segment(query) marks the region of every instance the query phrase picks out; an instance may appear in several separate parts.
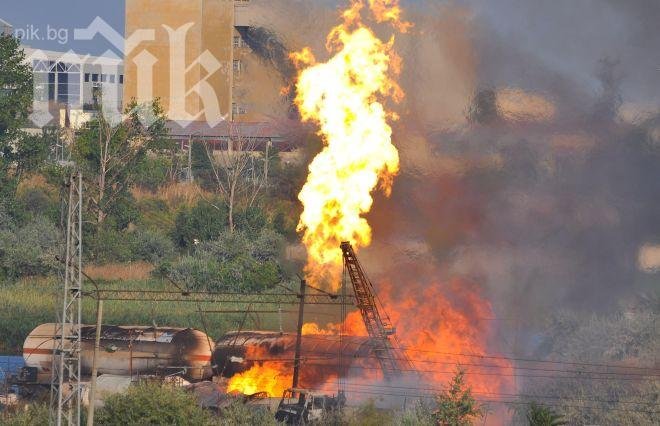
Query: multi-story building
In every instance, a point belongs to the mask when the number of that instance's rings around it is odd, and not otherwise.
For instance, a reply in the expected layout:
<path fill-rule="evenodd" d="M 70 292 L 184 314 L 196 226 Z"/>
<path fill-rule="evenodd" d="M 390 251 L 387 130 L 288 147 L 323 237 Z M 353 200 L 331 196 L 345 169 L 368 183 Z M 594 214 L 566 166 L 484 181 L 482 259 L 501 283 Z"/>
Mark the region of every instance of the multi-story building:
<path fill-rule="evenodd" d="M 96 110 L 102 101 L 103 108 L 121 112 L 124 80 L 123 61 L 117 58 L 92 56 L 88 55 L 81 56 L 71 52 L 61 52 L 42 50 L 24 47 L 25 55 L 33 70 L 35 88 L 34 93 L 35 106 L 43 108 L 43 112 L 48 112 L 52 118 L 49 122 L 34 123 L 40 125 L 63 123 L 65 113 L 74 126 L 85 120 Z"/>
<path fill-rule="evenodd" d="M 281 77 L 252 51 L 245 39 L 246 30 L 253 19 L 249 0 L 126 0 L 126 38 L 145 30 L 154 32 L 152 40 L 143 40 L 131 47 L 125 56 L 126 83 L 124 87 L 124 103 L 134 98 L 142 102 L 159 97 L 170 119 L 180 122 L 205 121 L 210 123 L 229 122 L 263 122 L 277 115 L 283 103 L 280 91 L 283 84 Z"/>
<path fill-rule="evenodd" d="M 5 35 L 12 35 L 13 33 L 13 27 L 11 24 L 4 20 L 0 18 L 0 34 Z"/>

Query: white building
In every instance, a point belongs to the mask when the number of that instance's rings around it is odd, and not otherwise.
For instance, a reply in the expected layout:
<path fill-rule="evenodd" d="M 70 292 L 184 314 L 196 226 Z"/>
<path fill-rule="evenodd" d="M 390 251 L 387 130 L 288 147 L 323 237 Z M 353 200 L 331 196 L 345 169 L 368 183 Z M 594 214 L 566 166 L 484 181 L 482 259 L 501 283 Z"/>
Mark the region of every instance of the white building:
<path fill-rule="evenodd" d="M 12 35 L 13 33 L 13 26 L 9 23 L 0 18 L 0 34 L 7 35 Z"/>
<path fill-rule="evenodd" d="M 65 124 L 67 112 L 69 123 L 75 127 L 94 113 L 102 101 L 104 110 L 121 112 L 124 77 L 123 60 L 114 57 L 79 55 L 73 52 L 57 52 L 24 47 L 26 59 L 32 67 L 34 76 L 34 95 L 35 105 L 52 118 L 47 124 L 45 119 L 35 124 L 39 127 L 48 124 Z"/>

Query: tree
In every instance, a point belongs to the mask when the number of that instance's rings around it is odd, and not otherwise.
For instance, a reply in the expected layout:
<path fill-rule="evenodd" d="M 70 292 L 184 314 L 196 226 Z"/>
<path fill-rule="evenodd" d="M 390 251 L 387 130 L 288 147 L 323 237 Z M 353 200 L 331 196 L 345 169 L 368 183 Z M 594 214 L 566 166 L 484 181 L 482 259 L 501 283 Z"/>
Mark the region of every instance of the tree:
<path fill-rule="evenodd" d="M 246 135 L 239 125 L 235 123 L 229 123 L 229 131 L 228 146 L 226 150 L 214 151 L 213 147 L 208 144 L 205 145 L 207 154 L 215 180 L 215 189 L 223 198 L 228 210 L 228 217 L 230 233 L 235 230 L 235 214 L 237 206 L 251 207 L 262 190 L 267 185 L 268 173 L 269 142 L 266 144 L 265 157 L 259 152 L 259 140 L 256 136 Z"/>
<path fill-rule="evenodd" d="M 437 395 L 436 400 L 437 407 L 433 415 L 437 424 L 443 426 L 465 426 L 470 425 L 472 421 L 482 416 L 483 411 L 471 394 L 471 389 L 466 386 L 464 378 L 465 374 L 464 370 L 459 369 L 453 378 L 449 385 L 449 389 Z"/>
<path fill-rule="evenodd" d="M 200 407 L 194 395 L 186 392 L 181 389 L 166 385 L 154 384 L 141 384 L 130 388 L 126 393 L 113 395 L 106 399 L 104 407 L 98 411 L 96 419 L 97 424 L 110 426 L 137 425 L 155 425 L 159 424 L 176 425 L 213 425 L 211 414 Z"/>
<path fill-rule="evenodd" d="M 33 97 L 33 79 L 31 67 L 26 63 L 24 51 L 20 47 L 20 40 L 8 35 L 0 35 L 0 197 L 13 197 L 18 180 L 22 173 L 40 164 L 47 152 L 47 147 L 44 142 L 45 138 L 37 136 L 29 136 L 20 129 L 26 125 Z"/>
<path fill-rule="evenodd" d="M 83 170 L 83 176 L 87 177 L 89 207 L 98 226 L 103 223 L 115 204 L 128 197 L 129 191 L 138 176 L 139 166 L 145 159 L 150 150 L 160 149 L 167 141 L 166 118 L 157 98 L 149 105 L 138 106 L 134 101 L 127 107 L 125 114 L 116 123 L 112 116 L 107 116 L 100 105 L 94 120 L 86 123 L 74 142 L 73 155 L 77 163 Z"/>
<path fill-rule="evenodd" d="M 567 424 L 567 422 L 563 420 L 563 416 L 556 413 L 549 408 L 531 401 L 527 415 L 527 419 L 530 426 L 559 426 Z"/>

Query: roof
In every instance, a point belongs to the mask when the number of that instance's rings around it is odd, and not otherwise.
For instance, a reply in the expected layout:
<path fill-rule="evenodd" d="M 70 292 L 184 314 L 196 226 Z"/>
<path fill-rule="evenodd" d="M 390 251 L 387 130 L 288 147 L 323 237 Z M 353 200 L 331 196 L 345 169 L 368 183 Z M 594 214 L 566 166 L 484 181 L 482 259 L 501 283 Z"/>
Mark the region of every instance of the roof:
<path fill-rule="evenodd" d="M 4 26 L 13 27 L 13 25 L 1 18 L 0 19 L 0 26 Z"/>
<path fill-rule="evenodd" d="M 285 130 L 283 125 L 279 125 L 274 122 L 231 122 L 223 120 L 213 126 L 206 121 L 189 121 L 169 120 L 166 125 L 169 131 L 172 136 L 177 136 L 209 138 L 234 138 L 238 137 L 266 139 L 283 139 Z"/>

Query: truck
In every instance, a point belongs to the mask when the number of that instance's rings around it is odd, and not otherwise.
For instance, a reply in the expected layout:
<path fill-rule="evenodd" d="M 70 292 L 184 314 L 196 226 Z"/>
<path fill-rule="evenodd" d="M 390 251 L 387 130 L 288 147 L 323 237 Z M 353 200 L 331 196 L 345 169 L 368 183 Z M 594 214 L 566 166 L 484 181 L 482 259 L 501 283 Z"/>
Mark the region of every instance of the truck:
<path fill-rule="evenodd" d="M 346 399 L 343 393 L 340 393 L 336 396 L 331 396 L 318 394 L 309 390 L 298 388 L 289 388 L 284 391 L 282 398 L 278 406 L 275 416 L 276 420 L 291 425 L 304 425 L 312 421 L 316 421 L 321 420 L 326 412 L 341 409 L 345 404 Z"/>

